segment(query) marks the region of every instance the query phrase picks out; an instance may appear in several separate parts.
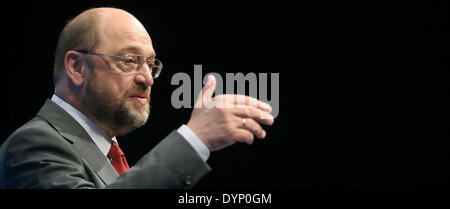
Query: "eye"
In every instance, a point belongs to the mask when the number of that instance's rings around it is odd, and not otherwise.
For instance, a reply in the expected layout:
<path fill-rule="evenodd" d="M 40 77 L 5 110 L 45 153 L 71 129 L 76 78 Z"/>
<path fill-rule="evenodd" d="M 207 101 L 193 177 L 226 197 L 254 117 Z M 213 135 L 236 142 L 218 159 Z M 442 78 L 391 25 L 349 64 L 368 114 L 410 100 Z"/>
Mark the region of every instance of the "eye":
<path fill-rule="evenodd" d="M 151 59 L 147 60 L 148 65 L 150 69 L 155 68 L 155 67 L 158 68 L 160 64 L 160 61 L 156 59 Z"/>
<path fill-rule="evenodd" d="M 154 61 L 151 59 L 149 59 L 146 61 L 148 66 L 149 66 L 150 69 L 152 69 L 154 65 Z"/>
<path fill-rule="evenodd" d="M 123 58 L 123 62 L 126 64 L 137 64 L 138 62 L 138 60 L 136 56 L 128 55 L 127 55 Z"/>

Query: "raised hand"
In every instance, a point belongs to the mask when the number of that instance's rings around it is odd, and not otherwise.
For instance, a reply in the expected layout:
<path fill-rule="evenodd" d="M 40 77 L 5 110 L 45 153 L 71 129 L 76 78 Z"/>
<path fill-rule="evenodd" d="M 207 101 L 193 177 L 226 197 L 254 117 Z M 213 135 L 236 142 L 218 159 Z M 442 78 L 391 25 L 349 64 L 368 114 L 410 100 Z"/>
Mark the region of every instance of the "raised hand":
<path fill-rule="evenodd" d="M 187 125 L 211 151 L 216 151 L 231 145 L 237 142 L 245 142 L 252 145 L 255 136 L 261 139 L 265 137 L 266 133 L 263 129 L 260 124 L 271 125 L 274 123 L 274 119 L 270 114 L 271 109 L 270 105 L 254 98 L 243 95 L 225 94 L 212 97 L 215 89 L 216 83 L 214 76 L 209 75 L 207 84 L 203 88 L 201 93 L 197 99 L 190 119 Z"/>

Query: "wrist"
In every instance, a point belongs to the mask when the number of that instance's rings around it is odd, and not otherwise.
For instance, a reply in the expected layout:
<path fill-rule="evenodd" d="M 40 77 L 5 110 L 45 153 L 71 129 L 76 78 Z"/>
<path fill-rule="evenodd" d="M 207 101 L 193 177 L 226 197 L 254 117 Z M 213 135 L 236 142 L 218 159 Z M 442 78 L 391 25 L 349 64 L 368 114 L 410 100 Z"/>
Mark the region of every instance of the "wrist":
<path fill-rule="evenodd" d="M 206 138 L 202 132 L 197 126 L 189 122 L 186 125 L 200 140 L 208 149 L 210 151 L 212 151 L 212 147 L 210 143 L 209 144 L 207 140 L 204 139 Z"/>

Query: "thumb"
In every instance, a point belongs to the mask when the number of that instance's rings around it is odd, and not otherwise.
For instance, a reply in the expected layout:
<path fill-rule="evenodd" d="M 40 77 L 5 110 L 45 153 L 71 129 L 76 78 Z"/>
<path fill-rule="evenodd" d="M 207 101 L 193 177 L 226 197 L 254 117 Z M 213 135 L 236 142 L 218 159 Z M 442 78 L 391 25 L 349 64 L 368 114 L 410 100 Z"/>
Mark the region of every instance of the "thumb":
<path fill-rule="evenodd" d="M 208 75 L 208 79 L 206 84 L 203 88 L 202 90 L 202 94 L 203 100 L 207 100 L 211 99 L 216 87 L 216 81 L 214 76 L 212 75 Z"/>
<path fill-rule="evenodd" d="M 208 75 L 208 79 L 207 82 L 203 88 L 200 95 L 199 95 L 195 105 L 195 107 L 202 107 L 203 102 L 210 100 L 212 100 L 211 99 L 216 87 L 216 80 L 214 76 L 212 75 Z"/>

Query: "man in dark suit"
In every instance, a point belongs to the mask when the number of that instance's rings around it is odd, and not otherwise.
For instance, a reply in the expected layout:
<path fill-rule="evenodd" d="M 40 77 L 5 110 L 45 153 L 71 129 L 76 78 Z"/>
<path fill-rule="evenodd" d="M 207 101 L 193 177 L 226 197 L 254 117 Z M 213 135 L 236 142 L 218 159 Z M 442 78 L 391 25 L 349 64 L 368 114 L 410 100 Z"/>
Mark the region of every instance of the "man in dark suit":
<path fill-rule="evenodd" d="M 252 144 L 254 137 L 264 138 L 266 134 L 260 124 L 272 125 L 274 120 L 269 114 L 271 107 L 266 103 L 241 95 L 221 95 L 212 97 L 215 87 L 215 79 L 211 75 L 197 100 L 189 122 L 171 133 L 133 166 L 129 168 L 115 137 L 128 133 L 145 124 L 149 115 L 150 92 L 153 81 L 161 72 L 162 62 L 156 59 L 151 39 L 143 25 L 133 16 L 125 11 L 113 8 L 95 8 L 83 12 L 67 24 L 60 35 L 55 55 L 54 75 L 55 91 L 51 99 L 47 100 L 37 116 L 14 132 L 0 147 L 0 188 L 189 188 L 211 169 L 206 162 L 211 151 L 219 150 L 239 141 Z M 226 107 L 216 108 L 218 104 Z"/>

